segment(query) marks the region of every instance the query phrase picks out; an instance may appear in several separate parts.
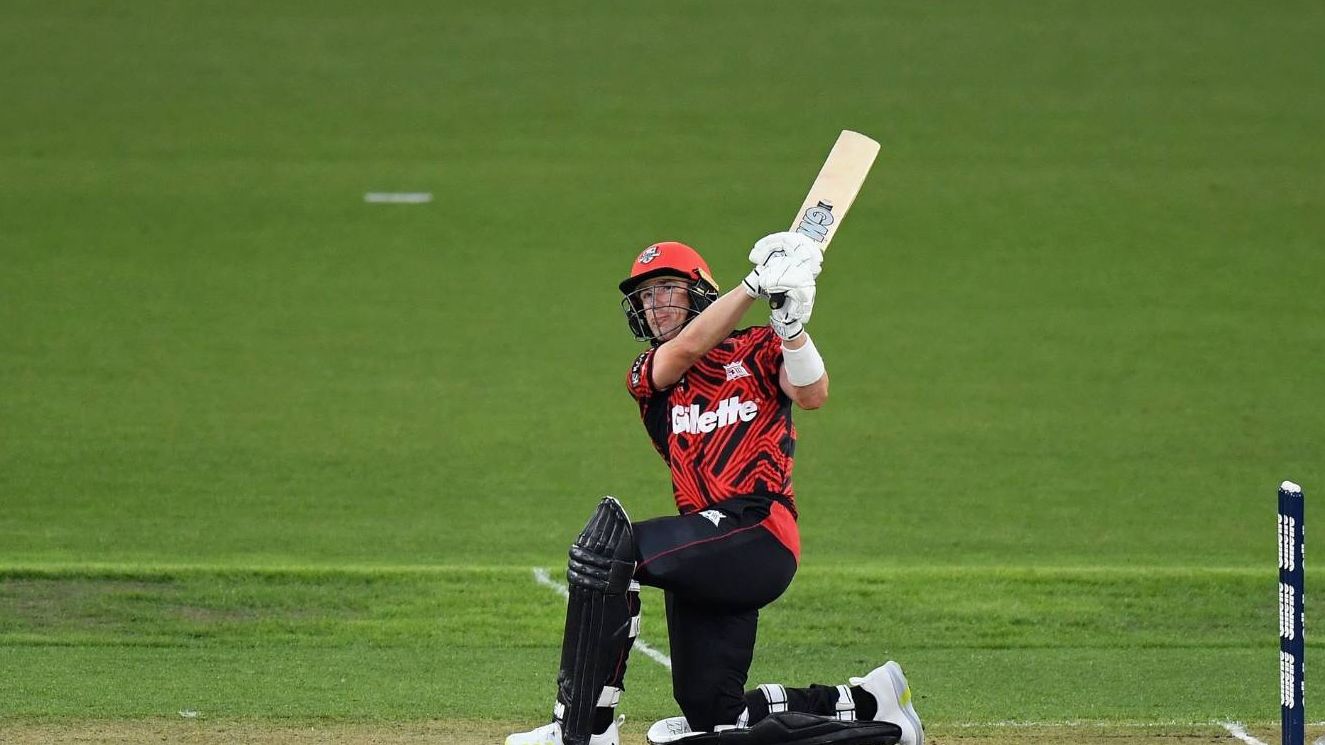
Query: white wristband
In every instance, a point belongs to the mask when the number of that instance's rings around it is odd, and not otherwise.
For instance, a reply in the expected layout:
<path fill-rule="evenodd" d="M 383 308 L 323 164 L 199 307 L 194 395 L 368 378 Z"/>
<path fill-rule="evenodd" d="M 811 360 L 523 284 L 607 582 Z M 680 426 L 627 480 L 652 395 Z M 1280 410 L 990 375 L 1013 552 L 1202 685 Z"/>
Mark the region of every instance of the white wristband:
<path fill-rule="evenodd" d="M 784 344 L 782 348 L 785 369 L 790 383 L 798 387 L 810 385 L 821 379 L 826 371 L 825 364 L 808 333 L 803 333 L 806 342 L 797 349 L 790 349 Z"/>

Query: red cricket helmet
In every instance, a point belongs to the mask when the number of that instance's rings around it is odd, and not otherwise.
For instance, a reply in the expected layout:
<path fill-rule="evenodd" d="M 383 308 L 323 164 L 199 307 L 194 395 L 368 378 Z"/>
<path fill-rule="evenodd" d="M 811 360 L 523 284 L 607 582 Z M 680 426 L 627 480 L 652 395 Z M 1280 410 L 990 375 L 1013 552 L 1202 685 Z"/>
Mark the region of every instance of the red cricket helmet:
<path fill-rule="evenodd" d="M 673 241 L 667 241 L 653 244 L 640 253 L 632 265 L 629 277 L 618 284 L 622 294 L 629 294 L 642 282 L 655 276 L 675 276 L 706 283 L 716 292 L 718 288 L 712 277 L 709 267 L 703 258 L 696 250 L 685 244 Z"/>
<path fill-rule="evenodd" d="M 640 284 L 649 279 L 661 276 L 672 276 L 689 280 L 691 320 L 718 298 L 719 289 L 705 260 L 696 250 L 680 242 L 666 241 L 651 245 L 640 253 L 632 265 L 630 275 L 618 285 L 624 296 L 622 306 L 632 332 L 638 340 L 658 343 L 656 336 L 652 333 L 644 317 L 643 309 L 636 293 Z"/>

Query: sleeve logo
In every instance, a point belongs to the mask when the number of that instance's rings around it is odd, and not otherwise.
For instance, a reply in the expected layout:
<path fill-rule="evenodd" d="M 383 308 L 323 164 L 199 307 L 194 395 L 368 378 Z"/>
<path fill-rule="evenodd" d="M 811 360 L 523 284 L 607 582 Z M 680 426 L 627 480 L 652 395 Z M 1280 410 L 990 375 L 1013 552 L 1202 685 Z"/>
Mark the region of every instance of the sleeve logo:
<path fill-rule="evenodd" d="M 642 374 L 642 368 L 648 353 L 647 351 L 638 355 L 632 366 L 630 376 L 630 386 L 638 386 L 641 380 Z"/>

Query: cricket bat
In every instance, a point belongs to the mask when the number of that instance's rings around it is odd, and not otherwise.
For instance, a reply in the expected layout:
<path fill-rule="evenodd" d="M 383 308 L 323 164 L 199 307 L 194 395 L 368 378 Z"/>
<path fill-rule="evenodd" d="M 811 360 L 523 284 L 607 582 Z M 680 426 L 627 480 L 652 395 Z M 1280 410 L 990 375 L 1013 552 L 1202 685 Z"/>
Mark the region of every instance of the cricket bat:
<path fill-rule="evenodd" d="M 875 160 L 880 148 L 879 143 L 863 134 L 844 129 L 840 134 L 809 191 L 792 224 L 790 230 L 804 235 L 818 242 L 825 251 L 832 240 L 859 192 Z M 780 308 L 785 298 L 783 293 L 775 293 L 770 299 L 770 306 Z"/>

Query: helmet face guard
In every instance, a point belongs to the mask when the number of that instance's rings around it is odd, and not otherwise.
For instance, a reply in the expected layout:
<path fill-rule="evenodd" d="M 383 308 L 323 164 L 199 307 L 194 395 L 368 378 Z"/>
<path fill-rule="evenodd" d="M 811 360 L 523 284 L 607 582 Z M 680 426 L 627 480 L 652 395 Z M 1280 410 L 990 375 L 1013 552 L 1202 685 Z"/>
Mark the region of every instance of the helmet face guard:
<path fill-rule="evenodd" d="M 642 294 L 650 288 L 637 287 L 622 298 L 621 305 L 631 331 L 637 341 L 647 341 L 656 347 L 664 342 L 649 324 L 642 300 Z M 682 309 L 687 312 L 687 316 L 677 329 L 682 328 L 695 318 L 717 298 L 717 289 L 703 280 L 691 281 L 685 278 L 678 278 L 684 280 L 685 288 L 689 301 L 686 306 L 674 305 L 653 305 L 652 310 L 664 310 L 670 308 Z"/>
<path fill-rule="evenodd" d="M 682 328 L 717 299 L 720 290 L 712 279 L 707 263 L 693 248 L 679 242 L 661 242 L 648 247 L 635 260 L 629 277 L 620 283 L 619 287 L 624 296 L 621 305 L 631 331 L 638 341 L 648 341 L 656 347 L 663 342 L 650 326 L 643 304 L 641 284 L 657 277 L 672 277 L 682 280 L 688 292 L 687 316 L 678 328 Z M 678 305 L 652 306 L 656 310 L 682 307 Z"/>

